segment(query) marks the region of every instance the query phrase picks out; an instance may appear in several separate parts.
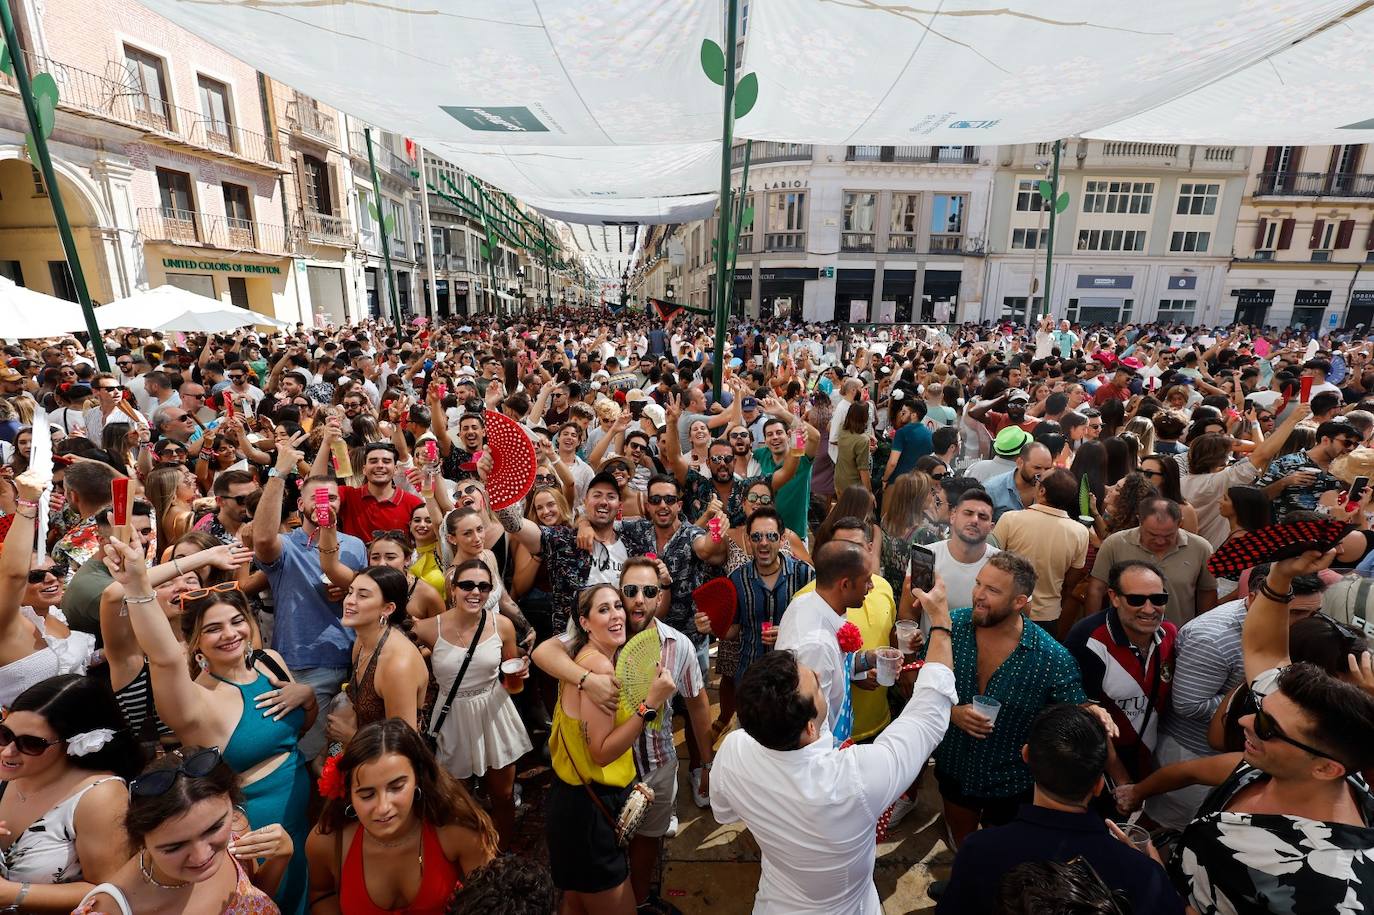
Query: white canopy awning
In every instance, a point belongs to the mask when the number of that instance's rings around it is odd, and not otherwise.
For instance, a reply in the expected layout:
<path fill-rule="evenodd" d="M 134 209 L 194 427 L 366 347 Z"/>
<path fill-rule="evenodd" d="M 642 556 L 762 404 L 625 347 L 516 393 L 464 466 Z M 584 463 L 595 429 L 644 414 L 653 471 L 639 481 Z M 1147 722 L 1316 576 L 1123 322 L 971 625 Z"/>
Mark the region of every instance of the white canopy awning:
<path fill-rule="evenodd" d="M 1360 142 L 1374 140 L 1369 41 L 1374 10 L 1361 0 L 1041 0 L 1010 6 L 967 0 L 917 5 L 906 0 L 752 0 L 739 75 L 754 74 L 759 86 L 757 105 L 736 124 L 739 137 L 814 144 L 988 146 L 1079 136 L 1233 144 Z M 702 214 L 718 188 L 722 90 L 702 72 L 702 40 L 724 43 L 723 0 L 464 0 L 463 4 L 413 0 L 368 3 L 186 3 L 182 0 L 142 0 L 148 7 L 289 85 L 360 118 L 409 137 L 547 213 L 574 221 L 668 221 Z"/>

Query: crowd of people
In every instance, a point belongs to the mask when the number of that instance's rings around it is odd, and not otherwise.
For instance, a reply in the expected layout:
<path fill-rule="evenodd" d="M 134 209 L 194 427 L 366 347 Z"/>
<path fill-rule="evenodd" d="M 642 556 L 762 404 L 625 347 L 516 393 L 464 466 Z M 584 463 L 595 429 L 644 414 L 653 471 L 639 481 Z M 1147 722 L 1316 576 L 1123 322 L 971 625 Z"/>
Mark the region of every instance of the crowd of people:
<path fill-rule="evenodd" d="M 720 823 L 744 822 L 763 852 L 755 913 L 878 913 L 875 849 L 921 802 L 940 810 L 953 868 L 928 889 L 940 913 L 1355 912 L 1374 908 L 1374 799 L 1363 775 L 1374 766 L 1374 338 L 1255 327 L 964 325 L 855 328 L 735 320 L 719 353 L 709 326 L 567 309 L 517 318 L 206 334 L 122 330 L 103 339 L 112 370 L 100 371 L 89 342 L 71 337 L 6 345 L 0 376 L 0 911 L 47 913 L 661 913 L 678 911 L 659 889 L 664 840 L 676 833 L 679 788 Z M 545 832 L 532 843 L 519 821 L 538 804 Z M 533 472 L 508 496 L 525 457 Z M 524 432 L 517 448 L 495 426 Z"/>

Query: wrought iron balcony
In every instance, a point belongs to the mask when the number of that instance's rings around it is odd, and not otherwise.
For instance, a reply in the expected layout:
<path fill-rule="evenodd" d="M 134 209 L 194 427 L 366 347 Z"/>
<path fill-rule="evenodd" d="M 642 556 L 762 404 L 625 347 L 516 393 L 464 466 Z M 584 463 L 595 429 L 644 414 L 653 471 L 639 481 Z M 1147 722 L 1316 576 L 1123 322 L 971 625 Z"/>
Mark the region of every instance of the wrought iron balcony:
<path fill-rule="evenodd" d="M 286 253 L 285 227 L 217 214 L 166 207 L 147 207 L 137 209 L 139 229 L 146 241 L 213 248 L 227 251 L 248 250 L 265 254 L 282 255 Z"/>
<path fill-rule="evenodd" d="M 348 248 L 353 242 L 353 234 L 351 224 L 347 218 L 324 214 L 306 209 L 303 215 L 304 235 L 310 242 Z"/>
<path fill-rule="evenodd" d="M 299 134 L 332 146 L 338 143 L 338 135 L 335 117 L 319 110 L 310 98 L 298 95 L 287 105 L 286 118 L 289 129 L 294 133 Z"/>
<path fill-rule="evenodd" d="M 750 152 L 750 166 L 787 161 L 800 161 L 811 162 L 813 155 L 813 146 L 809 144 L 778 142 L 765 142 L 755 141 Z M 732 148 L 732 168 L 743 168 L 746 145 L 739 144 Z"/>
<path fill-rule="evenodd" d="M 857 162 L 872 162 L 916 164 L 977 164 L 979 157 L 979 147 L 973 146 L 848 146 L 846 153 L 846 161 Z"/>
<path fill-rule="evenodd" d="M 1302 172 L 1266 172 L 1259 175 L 1258 185 L 1255 191 L 1256 197 L 1344 197 L 1365 198 L 1374 197 L 1374 174 Z"/>

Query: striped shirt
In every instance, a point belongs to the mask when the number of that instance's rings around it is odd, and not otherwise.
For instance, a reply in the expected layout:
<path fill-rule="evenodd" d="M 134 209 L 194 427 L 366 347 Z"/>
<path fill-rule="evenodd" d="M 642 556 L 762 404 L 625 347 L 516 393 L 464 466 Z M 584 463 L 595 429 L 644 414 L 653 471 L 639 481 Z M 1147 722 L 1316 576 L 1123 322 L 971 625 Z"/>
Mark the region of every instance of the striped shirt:
<path fill-rule="evenodd" d="M 767 622 L 778 627 L 785 611 L 795 595 L 814 578 L 812 566 L 783 554 L 781 571 L 770 590 L 759 575 L 753 562 L 748 562 L 731 573 L 730 577 L 735 589 L 738 603 L 735 621 L 740 627 L 738 668 L 735 676 L 736 684 L 740 681 L 749 665 L 763 655 L 764 649 L 761 637 L 762 623 Z"/>
<path fill-rule="evenodd" d="M 685 698 L 694 698 L 705 688 L 694 645 L 684 634 L 660 621 L 655 621 L 662 641 L 661 657 L 664 667 L 670 671 L 679 695 Z M 644 727 L 632 747 L 636 770 L 642 779 L 652 772 L 676 760 L 671 708 L 666 702 L 656 722 Z"/>
<path fill-rule="evenodd" d="M 1247 608 L 1244 599 L 1223 604 L 1185 624 L 1179 631 L 1174 675 L 1169 708 L 1172 714 L 1165 716 L 1164 733 L 1191 752 L 1200 755 L 1211 755 L 1215 752 L 1208 744 L 1207 735 L 1210 722 L 1226 694 L 1245 679 L 1241 635 Z"/>
<path fill-rule="evenodd" d="M 151 685 L 149 666 L 146 661 L 133 680 L 113 694 L 134 736 L 141 741 L 152 741 L 154 732 L 157 738 L 170 736 L 174 733 L 161 719 L 156 710 Z"/>

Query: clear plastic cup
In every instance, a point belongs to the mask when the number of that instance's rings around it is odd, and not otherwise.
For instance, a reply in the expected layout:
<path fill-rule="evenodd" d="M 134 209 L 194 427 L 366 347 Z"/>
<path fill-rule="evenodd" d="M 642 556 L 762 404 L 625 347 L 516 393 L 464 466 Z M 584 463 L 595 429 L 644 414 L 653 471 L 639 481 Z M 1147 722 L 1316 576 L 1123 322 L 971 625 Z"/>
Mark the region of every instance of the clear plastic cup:
<path fill-rule="evenodd" d="M 916 652 L 915 639 L 920 632 L 920 622 L 915 620 L 898 620 L 895 624 L 895 631 L 899 650 L 906 654 L 912 654 Z"/>
<path fill-rule="evenodd" d="M 992 697 L 984 695 L 975 695 L 972 700 L 972 704 L 976 711 L 988 718 L 991 725 L 995 726 L 995 722 L 999 714 L 1001 705 L 1000 701 Z"/>
<path fill-rule="evenodd" d="M 886 647 L 877 649 L 875 653 L 876 657 L 877 683 L 881 686 L 890 686 L 895 684 L 900 672 L 903 659 L 902 652 L 894 648 Z"/>
<path fill-rule="evenodd" d="M 1117 824 L 1129 841 L 1132 846 L 1141 852 L 1147 854 L 1151 839 L 1149 831 L 1142 827 L 1133 823 Z"/>

